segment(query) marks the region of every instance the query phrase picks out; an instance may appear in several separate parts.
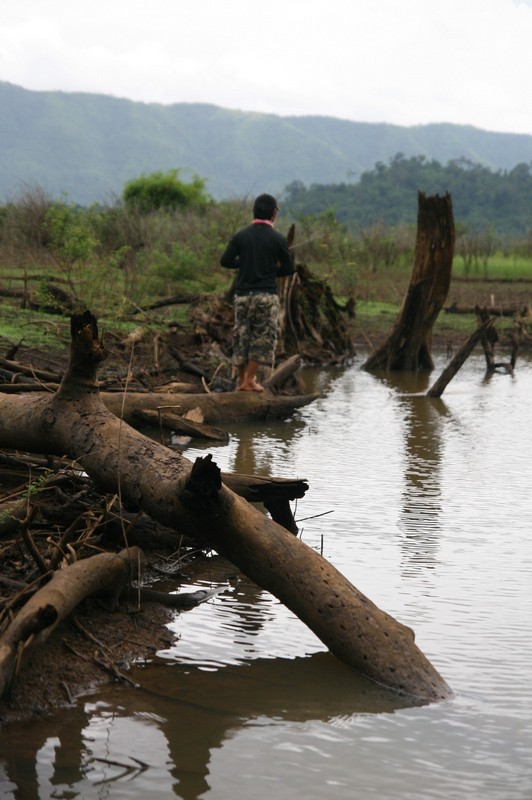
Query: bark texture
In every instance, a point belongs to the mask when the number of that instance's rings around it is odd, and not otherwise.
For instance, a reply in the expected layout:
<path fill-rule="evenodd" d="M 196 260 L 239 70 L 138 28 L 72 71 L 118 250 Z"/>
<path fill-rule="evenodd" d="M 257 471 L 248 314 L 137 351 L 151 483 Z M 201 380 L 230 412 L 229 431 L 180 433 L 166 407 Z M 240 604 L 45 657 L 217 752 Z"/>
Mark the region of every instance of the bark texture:
<path fill-rule="evenodd" d="M 196 394 L 198 393 L 150 393 L 130 392 L 125 395 L 114 392 L 102 392 L 102 399 L 107 408 L 130 423 L 134 423 L 135 411 L 140 410 L 144 411 L 151 410 L 156 411 L 161 408 L 168 410 L 173 409 L 181 416 L 196 408 L 200 409 L 206 423 L 211 424 L 249 420 L 282 419 L 291 416 L 297 408 L 307 405 L 317 399 L 317 395 L 277 396 L 270 393 L 240 392 L 231 392 Z"/>
<path fill-rule="evenodd" d="M 449 290 L 455 242 L 455 228 L 450 195 L 429 197 L 419 192 L 418 199 L 418 214 L 416 243 L 413 268 L 410 283 L 406 293 L 395 325 L 389 337 L 380 348 L 370 354 L 362 368 L 368 371 L 385 370 L 400 370 L 411 371 L 432 370 L 434 366 L 431 353 L 433 325 L 444 304 Z"/>

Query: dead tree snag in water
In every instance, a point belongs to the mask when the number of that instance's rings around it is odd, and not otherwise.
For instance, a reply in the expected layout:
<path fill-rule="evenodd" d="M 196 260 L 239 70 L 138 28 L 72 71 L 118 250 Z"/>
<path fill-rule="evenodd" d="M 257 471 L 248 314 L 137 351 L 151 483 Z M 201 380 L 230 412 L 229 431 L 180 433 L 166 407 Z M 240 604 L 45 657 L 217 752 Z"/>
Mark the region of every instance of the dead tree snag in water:
<path fill-rule="evenodd" d="M 440 398 L 448 384 L 454 377 L 466 360 L 479 340 L 483 337 L 490 328 L 493 323 L 494 319 L 486 319 L 479 327 L 468 339 L 463 345 L 442 373 L 438 379 L 430 388 L 427 393 L 427 397 Z"/>
<path fill-rule="evenodd" d="M 398 318 L 390 335 L 383 345 L 370 355 L 362 367 L 367 371 L 386 370 L 398 370 L 413 371 L 430 370 L 434 367 L 431 351 L 433 325 L 446 299 L 450 284 L 455 241 L 455 229 L 450 195 L 429 197 L 419 192 L 418 199 L 418 213 L 417 234 L 412 275 Z"/>

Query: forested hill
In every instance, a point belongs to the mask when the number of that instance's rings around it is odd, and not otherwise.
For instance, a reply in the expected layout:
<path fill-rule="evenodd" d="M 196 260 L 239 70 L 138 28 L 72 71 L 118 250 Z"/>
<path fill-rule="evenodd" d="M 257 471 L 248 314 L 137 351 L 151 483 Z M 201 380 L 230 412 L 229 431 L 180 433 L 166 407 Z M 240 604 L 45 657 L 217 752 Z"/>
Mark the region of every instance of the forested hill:
<path fill-rule="evenodd" d="M 286 187 L 282 197 L 283 207 L 293 216 L 317 215 L 332 210 L 338 221 L 344 223 L 354 232 L 379 224 L 390 226 L 415 223 L 417 214 L 417 196 L 419 191 L 432 195 L 449 193 L 452 199 L 455 222 L 471 231 L 486 231 L 490 229 L 500 234 L 532 235 L 532 163 L 522 163 L 509 170 L 494 171 L 465 159 L 454 159 L 443 165 L 434 159 L 429 160 L 422 156 L 415 156 L 408 159 L 401 154 L 397 154 L 386 164 L 378 163 L 373 170 L 365 171 L 356 183 L 314 184 L 308 187 L 297 181 Z"/>
<path fill-rule="evenodd" d="M 277 193 L 294 181 L 327 184 L 356 181 L 362 173 L 373 168 L 377 162 L 388 163 L 398 152 L 408 157 L 421 155 L 445 163 L 452 159 L 465 158 L 494 170 L 508 170 L 520 163 L 532 163 L 532 136 L 488 132 L 471 127 L 441 124 L 410 127 L 349 121 L 328 117 L 281 117 L 276 115 L 223 109 L 212 105 L 183 103 L 167 106 L 141 103 L 102 95 L 55 92 L 34 92 L 0 81 L 0 203 L 17 196 L 26 188 L 37 185 L 56 198 L 65 192 L 71 201 L 82 203 L 107 202 L 121 194 L 124 183 L 140 174 L 179 168 L 184 180 L 196 174 L 207 180 L 207 189 L 215 198 L 242 197 L 265 191 Z"/>

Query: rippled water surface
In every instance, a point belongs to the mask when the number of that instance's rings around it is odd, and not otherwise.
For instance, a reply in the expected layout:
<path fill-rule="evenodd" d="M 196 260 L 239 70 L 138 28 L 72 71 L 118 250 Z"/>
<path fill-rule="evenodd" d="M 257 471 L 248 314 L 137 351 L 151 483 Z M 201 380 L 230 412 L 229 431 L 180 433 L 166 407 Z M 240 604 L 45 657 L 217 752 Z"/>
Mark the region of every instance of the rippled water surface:
<path fill-rule="evenodd" d="M 455 691 L 455 698 L 439 704 L 406 708 L 333 658 L 314 635 L 275 599 L 213 556 L 208 576 L 189 573 L 188 586 L 219 586 L 224 590 L 210 602 L 177 617 L 171 625 L 180 639 L 151 664 L 134 668 L 140 690 L 110 686 L 59 716 L 0 733 L 0 796 L 7 798 L 234 798 L 252 800 L 310 798 L 402 800 L 442 799 L 529 800 L 532 796 L 532 496 L 532 362 L 519 360 L 516 375 L 485 375 L 482 357 L 472 356 L 438 402 L 423 395 L 445 364 L 442 360 L 430 378 L 396 375 L 385 380 L 362 372 L 357 365 L 341 372 L 306 372 L 308 383 L 324 395 L 289 422 L 234 426 L 229 445 L 209 448 L 222 470 L 308 478 L 311 487 L 296 509 L 303 539 L 327 558 L 375 603 L 415 630 L 417 643 Z M 194 449 L 185 453 L 191 458 L 206 451 Z"/>

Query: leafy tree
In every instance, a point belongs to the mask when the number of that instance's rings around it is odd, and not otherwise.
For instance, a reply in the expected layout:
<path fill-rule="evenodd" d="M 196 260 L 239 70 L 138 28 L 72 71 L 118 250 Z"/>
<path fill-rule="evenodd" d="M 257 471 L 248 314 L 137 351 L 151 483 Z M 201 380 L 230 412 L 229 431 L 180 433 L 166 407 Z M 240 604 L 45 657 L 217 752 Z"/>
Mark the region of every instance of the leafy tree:
<path fill-rule="evenodd" d="M 205 190 L 205 180 L 196 175 L 189 184 L 179 179 L 179 169 L 174 169 L 164 173 L 159 171 L 146 175 L 142 175 L 126 183 L 123 190 L 123 199 L 126 206 L 134 208 L 143 213 L 148 213 L 159 210 L 174 210 L 180 208 L 197 208 L 205 205 L 211 200 Z"/>
<path fill-rule="evenodd" d="M 95 235 L 90 213 L 81 208 L 65 202 L 54 202 L 46 212 L 44 225 L 49 237 L 48 247 L 54 254 L 58 260 L 66 266 L 70 266 L 77 262 L 87 261 L 93 254 L 98 242 Z"/>

